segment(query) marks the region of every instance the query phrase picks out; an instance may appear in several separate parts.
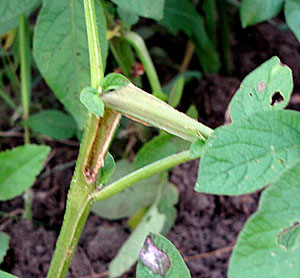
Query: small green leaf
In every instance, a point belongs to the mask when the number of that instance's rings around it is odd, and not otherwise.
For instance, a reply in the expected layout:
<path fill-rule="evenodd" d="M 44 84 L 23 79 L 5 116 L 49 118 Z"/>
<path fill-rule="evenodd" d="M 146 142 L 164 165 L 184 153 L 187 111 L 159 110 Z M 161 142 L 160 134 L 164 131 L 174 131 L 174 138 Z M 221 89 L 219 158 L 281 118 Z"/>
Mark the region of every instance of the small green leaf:
<path fill-rule="evenodd" d="M 81 91 L 80 98 L 81 103 L 91 112 L 97 115 L 98 116 L 102 117 L 104 113 L 104 105 L 101 99 L 100 100 L 100 95 L 98 91 L 95 89 L 91 87 L 86 87 L 88 88 L 85 88 Z"/>
<path fill-rule="evenodd" d="M 278 245 L 284 249 L 286 251 L 292 250 L 300 246 L 300 226 L 299 222 L 297 222 L 292 225 L 292 226 L 288 228 L 283 230 L 278 236 L 277 241 Z"/>
<path fill-rule="evenodd" d="M 133 25 L 137 23 L 139 19 L 139 16 L 136 14 L 124 9 L 120 7 L 117 8 L 118 14 L 122 22 L 128 29 Z"/>
<path fill-rule="evenodd" d="M 104 160 L 104 165 L 101 169 L 99 174 L 97 178 L 97 184 L 100 184 L 105 185 L 110 178 L 113 173 L 115 169 L 115 162 L 113 156 L 109 153 L 107 153 Z"/>
<path fill-rule="evenodd" d="M 180 254 L 174 245 L 168 240 L 164 237 L 160 235 L 154 233 L 150 233 L 147 237 L 145 241 L 142 249 L 140 253 L 137 268 L 137 272 L 136 274 L 137 278 L 155 278 L 159 277 L 172 278 L 187 278 L 191 277 L 190 273 L 182 258 Z"/>
<path fill-rule="evenodd" d="M 147 213 L 145 217 L 122 246 L 117 255 L 112 261 L 109 266 L 109 273 L 111 278 L 118 277 L 131 268 L 139 257 L 139 253 L 141 249 L 146 237 L 149 232 L 160 232 L 164 225 L 166 217 L 162 214 L 160 214 L 156 206 L 153 206 Z"/>
<path fill-rule="evenodd" d="M 50 149 L 48 146 L 38 145 L 25 145 L 10 150 L 4 151 L 0 153 L 0 200 L 5 201 L 13 198 L 21 194 L 28 188 L 33 185 L 36 177 L 39 174 L 43 167 L 43 163 L 50 151 Z"/>
<path fill-rule="evenodd" d="M 177 107 L 179 104 L 183 93 L 184 87 L 184 82 L 185 84 L 184 77 L 182 76 L 177 79 L 170 92 L 168 99 L 168 103 L 173 107 Z"/>
<path fill-rule="evenodd" d="M 76 124 L 73 117 L 58 110 L 51 109 L 45 110 L 31 116 L 28 120 L 23 123 L 27 125 L 35 132 L 43 134 L 50 137 L 54 139 L 67 139 L 73 137 L 76 133 Z"/>
<path fill-rule="evenodd" d="M 163 87 L 163 91 L 169 94 L 172 88 L 179 78 L 183 77 L 184 79 L 184 83 L 186 84 L 190 82 L 191 80 L 195 79 L 199 80 L 203 77 L 202 76 L 201 72 L 197 71 L 186 71 L 176 76 L 169 82 Z"/>
<path fill-rule="evenodd" d="M 288 25 L 292 31 L 295 35 L 299 42 L 300 40 L 300 0 L 286 0 L 285 3 L 284 12 L 286 21 Z"/>
<path fill-rule="evenodd" d="M 280 110 L 287 106 L 292 92 L 293 86 L 292 72 L 291 72 L 290 68 L 282 64 L 281 63 L 278 57 L 274 57 L 264 63 L 259 67 L 250 73 L 242 82 L 239 89 L 234 96 L 230 104 L 230 114 L 232 121 L 235 121 L 259 111 L 264 110 Z M 279 97 L 283 99 L 279 102 L 276 102 L 273 98 Z"/>
<path fill-rule="evenodd" d="M 4 34 L 10 30 L 18 26 L 19 22 L 19 17 L 21 14 L 25 14 L 27 16 L 39 6 L 41 2 L 40 0 L 21 0 L 23 1 L 15 0 L 1 0 L 0 3 L 0 36 Z"/>
<path fill-rule="evenodd" d="M 143 146 L 136 155 L 134 160 L 134 164 L 136 169 L 141 168 L 149 164 L 166 157 L 177 153 L 184 150 L 189 149 L 190 143 L 182 139 L 169 134 L 161 134 L 156 137 L 145 144 Z"/>
<path fill-rule="evenodd" d="M 166 185 L 163 192 L 159 202 L 158 205 L 158 212 L 166 216 L 165 222 L 163 227 L 159 233 L 163 235 L 166 235 L 170 230 L 175 222 L 177 211 L 175 207 L 174 206 L 178 203 L 179 197 L 179 193 L 177 187 L 171 183 L 170 183 L 166 181 Z"/>
<path fill-rule="evenodd" d="M 105 92 L 112 90 L 115 90 L 130 83 L 130 81 L 124 76 L 120 74 L 116 73 L 109 73 L 111 74 L 106 75 L 103 80 L 102 83 L 102 91 Z"/>
<path fill-rule="evenodd" d="M 33 50 L 35 61 L 41 73 L 49 86 L 53 91 L 55 95 L 64 105 L 66 110 L 70 112 L 76 121 L 79 129 L 83 129 L 86 116 L 86 109 L 80 102 L 79 97 L 81 90 L 90 85 L 90 71 L 88 45 L 83 0 L 47 0 L 43 2 L 43 6 L 39 14 L 34 33 Z M 108 43 L 106 37 L 106 21 L 103 9 L 100 1 L 94 1 L 101 52 L 103 67 L 105 67 L 108 47 Z"/>
<path fill-rule="evenodd" d="M 292 165 L 286 167 L 280 178 L 275 183 L 270 185 L 262 194 L 258 210 L 247 222 L 239 236 L 232 255 L 230 262 L 228 274 L 228 278 L 236 278 L 245 277 L 245 270 L 247 278 L 285 277 L 290 278 L 298 278 L 300 271 L 300 244 L 293 245 L 293 248 L 281 248 L 278 244 L 278 236 L 290 226 L 294 223 L 298 223 L 300 219 L 300 204 L 299 200 L 300 196 L 299 175 L 300 177 L 300 159 L 298 155 L 299 159 Z"/>
<path fill-rule="evenodd" d="M 0 277 L 3 278 L 18 278 L 18 277 L 5 272 L 0 270 Z"/>
<path fill-rule="evenodd" d="M 10 236 L 3 232 L 0 232 L 0 264 L 2 263 L 4 258 L 6 254 L 8 249 L 9 249 L 9 244 Z"/>
<path fill-rule="evenodd" d="M 112 3 L 113 2 L 123 9 L 136 14 L 143 17 L 150 18 L 158 20 L 163 18 L 164 5 L 165 1 L 166 0 L 154 0 L 150 1 L 140 0 L 112 0 Z"/>
<path fill-rule="evenodd" d="M 242 0 L 241 2 L 240 15 L 243 28 L 248 27 L 246 26 L 252 25 L 271 19 L 271 18 L 276 16 L 281 10 L 284 2 L 284 0 Z"/>
<path fill-rule="evenodd" d="M 190 156 L 193 158 L 198 158 L 202 155 L 204 151 L 205 143 L 203 140 L 197 139 L 199 140 L 196 140 L 191 144 L 190 149 Z"/>
<path fill-rule="evenodd" d="M 186 112 L 187 115 L 192 118 L 197 119 L 198 119 L 199 115 L 198 111 L 195 105 L 191 105 Z"/>
<path fill-rule="evenodd" d="M 98 215 L 104 218 L 113 220 L 132 216 L 140 209 L 151 204 L 155 198 L 157 189 L 160 179 L 159 175 L 155 175 L 142 181 L 141 181 L 108 199 L 94 203 L 92 211 Z M 108 184 L 117 180 L 134 171 L 134 166 L 126 160 L 121 160 L 116 162 L 115 171 L 110 179 Z"/>
<path fill-rule="evenodd" d="M 211 138 L 207 141 L 203 156 L 200 163 L 198 178 L 195 189 L 201 192 L 226 195 L 238 195 L 253 192 L 260 189 L 269 183 L 275 180 L 300 157 L 300 112 L 285 110 L 278 111 L 261 111 L 239 121 L 234 122 L 227 126 L 216 129 Z"/>
<path fill-rule="evenodd" d="M 203 18 L 197 11 L 194 5 L 190 1 L 186 0 L 169 0 L 165 2 L 164 18 L 159 22 L 169 28 L 172 33 L 176 33 L 183 30 L 196 45 L 196 52 L 202 65 L 205 72 L 210 73 L 214 72 L 218 72 L 220 65 L 219 57 L 218 53 L 215 48 L 206 31 Z"/>

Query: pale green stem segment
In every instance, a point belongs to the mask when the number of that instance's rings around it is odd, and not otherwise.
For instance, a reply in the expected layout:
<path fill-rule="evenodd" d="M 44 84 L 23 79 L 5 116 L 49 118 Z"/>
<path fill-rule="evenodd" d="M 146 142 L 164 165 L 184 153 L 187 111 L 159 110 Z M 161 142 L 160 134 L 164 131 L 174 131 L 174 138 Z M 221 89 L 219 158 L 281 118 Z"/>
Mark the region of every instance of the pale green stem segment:
<path fill-rule="evenodd" d="M 85 164 L 91 154 L 91 150 L 96 147 L 93 145 L 96 144 L 95 140 L 99 127 L 99 118 L 89 112 L 86 121 L 84 133 L 74 174 L 68 195 L 66 210 L 62 227 L 48 273 L 46 278 L 62 278 L 66 277 L 67 272 L 84 226 L 90 211 L 90 202 L 88 198 L 95 190 L 95 184 L 88 184 L 83 171 L 85 166 Z M 96 26 L 94 6 L 94 0 L 83 0 L 86 17 L 86 21 L 88 33 L 88 38 L 91 67 L 91 84 L 94 88 L 98 89 L 102 81 L 103 75 L 103 70 L 100 51 L 100 47 L 98 37 Z M 101 119 L 105 122 L 104 118 Z"/>
<path fill-rule="evenodd" d="M 160 172 L 171 168 L 178 165 L 195 159 L 195 157 L 190 157 L 190 151 L 184 151 L 177 154 L 169 156 L 165 158 L 148 165 L 133 172 L 120 179 L 105 187 L 99 191 L 97 191 L 90 196 L 90 200 L 93 202 L 107 199 L 122 191 L 132 185 L 140 181 Z"/>
<path fill-rule="evenodd" d="M 206 139 L 212 134 L 213 130 L 193 119 L 175 109 L 166 103 L 157 98 L 152 95 L 145 92 L 132 84 L 128 84 L 115 90 L 103 93 L 100 96 L 106 107 L 112 109 L 146 123 L 164 130 L 170 133 L 192 142 L 197 139 Z"/>
<path fill-rule="evenodd" d="M 31 83 L 30 60 L 30 54 L 29 37 L 28 28 L 25 16 L 21 14 L 19 24 L 19 45 L 20 63 L 21 85 L 22 104 L 23 108 L 23 116 L 24 120 L 27 120 L 29 116 L 31 88 Z M 25 125 L 24 128 L 25 133 L 24 136 L 25 144 L 30 144 L 30 138 L 28 126 Z"/>
<path fill-rule="evenodd" d="M 23 119 L 26 121 L 29 117 L 30 104 L 31 92 L 31 75 L 30 52 L 30 44 L 28 27 L 25 15 L 21 15 L 19 21 L 19 46 L 20 64 L 21 86 L 21 91 L 23 111 Z M 24 194 L 24 210 L 23 217 L 27 219 L 32 219 L 32 202 L 33 194 L 31 189 L 29 187 Z M 25 123 L 24 130 L 24 139 L 25 145 L 30 143 L 30 135 L 28 126 Z"/>
<path fill-rule="evenodd" d="M 91 71 L 91 87 L 98 89 L 104 76 L 104 72 L 101 54 L 99 38 L 98 33 L 95 14 L 94 1 L 88 0 L 83 0 L 84 4 L 87 34 L 88 38 L 89 51 L 90 55 L 89 55 Z"/>
<path fill-rule="evenodd" d="M 165 94 L 163 92 L 161 87 L 160 82 L 151 58 L 148 51 L 144 41 L 141 36 L 134 32 L 130 31 L 125 31 L 127 32 L 124 32 L 123 36 L 132 46 L 135 50 L 145 69 L 151 88 L 153 92 L 153 95 L 161 99 L 166 100 L 167 98 Z"/>

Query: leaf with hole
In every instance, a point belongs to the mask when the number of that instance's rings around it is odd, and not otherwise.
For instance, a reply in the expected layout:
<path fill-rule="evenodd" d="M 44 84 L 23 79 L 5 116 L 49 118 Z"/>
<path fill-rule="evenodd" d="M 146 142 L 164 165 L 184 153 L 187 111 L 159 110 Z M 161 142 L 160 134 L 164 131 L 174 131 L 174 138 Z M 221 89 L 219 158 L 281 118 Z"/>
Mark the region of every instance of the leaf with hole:
<path fill-rule="evenodd" d="M 106 200 L 95 202 L 92 208 L 93 212 L 102 217 L 108 219 L 120 219 L 134 215 L 138 210 L 146 206 L 150 205 L 153 201 L 155 197 L 157 189 L 160 179 L 159 175 L 155 175 L 141 181 L 119 193 L 113 196 Z M 109 184 L 117 180 L 134 171 L 134 166 L 126 160 L 121 160 L 116 162 L 115 170 L 108 183 Z"/>
<path fill-rule="evenodd" d="M 33 184 L 37 175 L 39 174 L 43 167 L 43 163 L 50 151 L 50 149 L 48 146 L 28 144 L 28 145 L 17 147 L 10 150 L 7 150 L 0 153 L 0 200 L 3 201 L 9 200 L 21 194 Z"/>
<path fill-rule="evenodd" d="M 82 90 L 80 94 L 80 100 L 83 105 L 91 112 L 98 116 L 102 117 L 104 113 L 104 105 L 101 99 L 100 100 L 100 95 L 98 91 L 95 89 L 91 87 L 87 87 Z"/>
<path fill-rule="evenodd" d="M 136 14 L 143 17 L 150 18 L 158 20 L 163 18 L 164 6 L 165 0 L 154 0 L 150 1 L 140 0 L 112 0 L 112 2 L 116 4 L 123 9 Z"/>
<path fill-rule="evenodd" d="M 247 26 L 256 24 L 270 19 L 276 16 L 281 11 L 284 1 L 285 0 L 242 0 L 241 3 L 240 12 L 240 16 L 243 28 L 247 27 Z"/>
<path fill-rule="evenodd" d="M 300 254 L 300 246 L 299 241 L 293 243 L 291 247 L 282 248 L 281 244 L 288 245 L 290 243 L 284 239 L 285 243 L 278 244 L 278 238 L 288 234 L 292 230 L 288 228 L 299 222 L 300 218 L 300 202 L 299 204 L 300 192 L 299 180 L 300 172 L 300 155 L 297 160 L 291 165 L 285 168 L 285 170 L 277 181 L 269 186 L 262 194 L 258 210 L 247 222 L 239 236 L 232 255 L 230 262 L 228 274 L 228 278 L 237 278 L 244 277 L 246 269 L 248 278 L 282 277 L 295 278 L 299 278 L 300 268 L 300 264 L 299 260 Z M 297 228 L 296 224 L 293 228 Z"/>
<path fill-rule="evenodd" d="M 275 180 L 300 157 L 300 113 L 295 111 L 283 110 L 280 111 L 261 111 L 233 123 L 227 126 L 216 129 L 212 136 L 207 142 L 200 164 L 197 183 L 195 187 L 197 191 L 214 194 L 231 195 L 238 195 L 253 192 L 260 189 L 269 183 Z"/>
<path fill-rule="evenodd" d="M 264 110 L 276 110 L 283 109 L 288 104 L 293 87 L 292 73 L 289 67 L 281 63 L 278 57 L 274 57 L 269 60 L 253 71 L 243 80 L 238 91 L 235 94 L 230 104 L 230 114 L 232 121 L 235 121 L 259 111 Z"/>
<path fill-rule="evenodd" d="M 70 112 L 76 121 L 81 130 L 84 126 L 86 111 L 85 107 L 80 103 L 79 96 L 82 89 L 90 85 L 90 73 L 88 47 L 83 0 L 50 0 L 44 1 L 42 9 L 39 15 L 35 29 L 33 47 L 35 60 L 41 73 L 56 96 L 64 105 L 66 109 Z M 106 23 L 105 16 L 100 1 L 94 1 L 102 58 L 104 68 L 106 59 L 108 47 L 106 37 Z"/>
<path fill-rule="evenodd" d="M 182 258 L 180 254 L 174 245 L 169 240 L 162 236 L 154 233 L 150 233 L 147 237 L 145 241 L 142 249 L 140 253 L 136 273 L 136 278 L 143 278 L 147 277 L 152 278 L 160 277 L 171 278 L 187 278 L 191 277 L 190 273 Z"/>
<path fill-rule="evenodd" d="M 24 124 L 28 125 L 34 132 L 42 134 L 50 137 L 54 139 L 68 139 L 72 137 L 76 134 L 76 124 L 73 117 L 58 110 L 51 109 L 47 110 L 44 110 L 36 114 L 30 116 L 28 120 L 24 121 Z"/>
<path fill-rule="evenodd" d="M 19 22 L 19 19 L 20 15 L 24 14 L 27 16 L 39 6 L 41 2 L 40 0 L 21 0 L 23 1 L 15 0 L 1 0 L 0 3 L 0 36 L 4 34 L 10 30 L 18 26 Z"/>
<path fill-rule="evenodd" d="M 300 40 L 300 1 L 298 0 L 287 0 L 285 1 L 284 12 L 286 21 L 288 25 L 298 40 L 299 42 Z"/>

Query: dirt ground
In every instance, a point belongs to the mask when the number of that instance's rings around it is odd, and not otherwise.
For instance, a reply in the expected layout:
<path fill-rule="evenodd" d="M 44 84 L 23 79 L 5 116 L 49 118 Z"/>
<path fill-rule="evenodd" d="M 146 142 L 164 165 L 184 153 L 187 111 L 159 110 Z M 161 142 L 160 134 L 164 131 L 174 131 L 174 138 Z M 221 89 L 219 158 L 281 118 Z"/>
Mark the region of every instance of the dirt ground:
<path fill-rule="evenodd" d="M 256 209 L 260 193 L 256 193 L 239 197 L 227 197 L 196 193 L 193 189 L 197 175 L 197 168 L 199 161 L 194 161 L 179 166 L 174 169 L 170 177 L 171 181 L 178 187 L 180 194 L 176 223 L 166 237 L 172 241 L 182 254 L 191 272 L 193 278 L 225 278 L 231 251 L 239 232 L 247 219 Z M 51 146 L 52 150 L 44 171 L 38 178 L 33 189 L 34 193 L 33 208 L 33 223 L 20 219 L 20 211 L 23 207 L 23 202 L 20 197 L 8 202 L 0 202 L 0 211 L 10 213 L 0 219 L 0 230 L 7 232 L 11 237 L 10 248 L 1 268 L 20 277 L 29 278 L 37 278 L 44 277 L 47 272 L 58 233 L 62 222 L 66 197 L 73 171 L 72 166 L 60 171 L 52 171 L 55 166 L 67 163 L 74 164 L 78 151 L 78 145 L 71 142 L 58 142 L 47 140 L 46 143 Z M 213 128 L 224 124 L 226 110 L 232 96 L 245 76 L 263 62 L 275 55 L 279 57 L 281 61 L 292 68 L 295 85 L 294 91 L 289 108 L 300 110 L 300 45 L 291 32 L 281 30 L 269 23 L 265 23 L 242 30 L 239 24 L 235 24 L 232 31 L 231 39 L 233 66 L 233 74 L 230 78 L 222 75 L 212 75 L 206 76 L 197 83 L 193 82 L 180 107 L 184 112 L 191 103 L 197 106 L 199 113 L 199 120 Z M 91 214 L 89 217 L 69 272 L 68 277 L 86 278 L 107 277 L 106 268 L 130 233 L 124 221 L 108 221 Z M 2 150 L 22 144 L 22 138 L 0 138 L 0 146 Z M 5 131 L 11 128 L 2 118 L 0 122 L 1 130 Z M 134 270 L 122 277 L 134 277 Z"/>

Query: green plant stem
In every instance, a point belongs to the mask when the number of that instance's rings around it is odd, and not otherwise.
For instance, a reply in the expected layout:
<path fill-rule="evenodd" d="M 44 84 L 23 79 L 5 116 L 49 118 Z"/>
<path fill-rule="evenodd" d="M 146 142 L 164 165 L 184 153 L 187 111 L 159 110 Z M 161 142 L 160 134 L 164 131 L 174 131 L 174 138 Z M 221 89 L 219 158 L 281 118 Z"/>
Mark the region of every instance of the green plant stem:
<path fill-rule="evenodd" d="M 140 35 L 131 31 L 126 31 L 123 36 L 132 46 L 135 50 L 142 63 L 144 67 L 151 86 L 153 93 L 153 95 L 163 100 L 167 99 L 166 95 L 163 92 L 161 87 L 160 82 L 151 58 L 148 51 L 143 39 Z"/>
<path fill-rule="evenodd" d="M 90 211 L 90 202 L 88 198 L 95 189 L 95 184 L 88 184 L 85 176 L 83 170 L 93 148 L 97 148 L 95 139 L 97 136 L 99 125 L 99 118 L 89 112 L 87 118 L 83 138 L 81 144 L 74 175 L 72 179 L 67 201 L 66 210 L 62 227 L 48 273 L 46 278 L 62 278 L 66 276 L 70 264 L 87 218 Z M 93 0 L 84 0 L 84 5 L 88 37 L 88 42 L 90 58 L 91 84 L 94 88 L 98 89 L 101 84 L 103 76 L 103 70 L 100 51 L 100 45 L 96 26 L 94 4 Z M 105 124 L 105 118 L 102 118 L 102 124 Z"/>
<path fill-rule="evenodd" d="M 230 28 L 228 20 L 227 9 L 227 5 L 226 0 L 217 0 L 217 7 L 219 15 L 220 20 L 221 36 L 221 44 L 222 48 L 221 51 L 222 55 L 223 65 L 226 75 L 231 75 L 232 73 L 231 51 L 230 46 Z"/>
<path fill-rule="evenodd" d="M 30 67 L 31 69 L 30 60 L 30 54 L 29 37 L 28 28 L 25 16 L 21 14 L 20 18 L 19 29 L 19 40 L 20 62 L 21 86 L 22 103 L 23 109 L 23 118 L 25 121 L 28 119 L 29 115 L 31 91 L 31 76 Z M 24 132 L 24 138 L 25 144 L 30 144 L 30 137 L 29 130 L 27 124 L 24 127 L 25 134 Z"/>
<path fill-rule="evenodd" d="M 90 200 L 93 202 L 107 199 L 122 191 L 132 185 L 140 181 L 160 172 L 166 170 L 183 163 L 189 161 L 196 159 L 190 156 L 190 151 L 184 151 L 177 154 L 169 156 L 137 170 L 116 181 L 100 190 L 100 191 L 94 193 L 90 196 Z"/>
<path fill-rule="evenodd" d="M 207 138 L 212 134 L 213 130 L 197 121 L 178 111 L 161 100 L 152 95 L 145 92 L 132 84 L 128 84 L 115 90 L 103 93 L 100 96 L 106 107 L 114 110 L 150 125 L 164 130 L 170 133 L 192 142 L 197 139 L 203 139 Z"/>
<path fill-rule="evenodd" d="M 19 38 L 20 64 L 21 86 L 21 91 L 23 111 L 23 118 L 25 122 L 29 117 L 30 104 L 31 92 L 31 74 L 30 51 L 30 43 L 28 27 L 26 17 L 21 14 L 19 22 Z M 33 212 L 32 211 L 32 203 L 33 193 L 30 188 L 25 191 L 24 196 L 24 210 L 23 217 L 27 219 L 32 219 Z M 24 139 L 25 145 L 30 143 L 30 135 L 28 126 L 25 123 L 24 128 Z"/>

